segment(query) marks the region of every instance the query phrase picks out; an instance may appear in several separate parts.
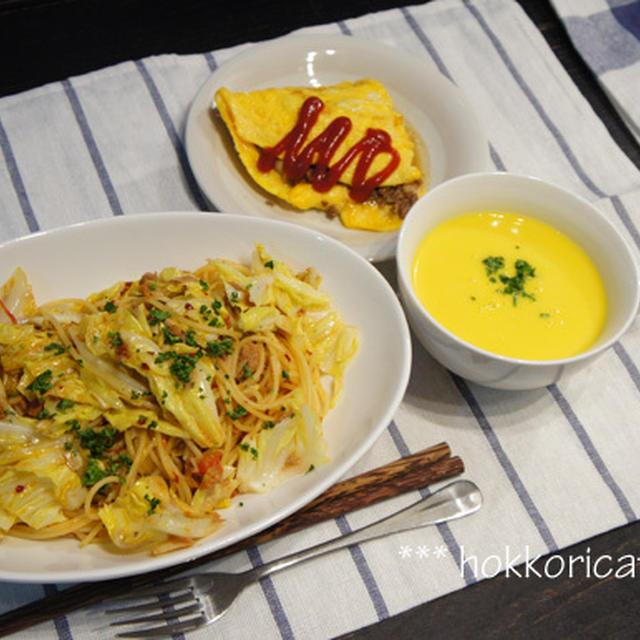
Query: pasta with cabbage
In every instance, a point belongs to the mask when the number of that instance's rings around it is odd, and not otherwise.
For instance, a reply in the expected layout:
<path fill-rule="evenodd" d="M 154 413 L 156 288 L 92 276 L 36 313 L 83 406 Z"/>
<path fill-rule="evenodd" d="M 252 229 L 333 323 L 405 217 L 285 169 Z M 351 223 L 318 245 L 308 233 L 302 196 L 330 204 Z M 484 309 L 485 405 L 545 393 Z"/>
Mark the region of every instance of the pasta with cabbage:
<path fill-rule="evenodd" d="M 358 346 L 357 329 L 345 324 L 320 286 L 320 277 L 312 267 L 298 274 L 257 245 L 247 265 L 215 258 L 192 273 L 171 267 L 116 284 L 85 299 L 63 299 L 37 306 L 25 274 L 18 268 L 0 291 L 0 537 L 5 534 L 39 540 L 73 535 L 84 544 L 109 541 L 122 550 L 150 549 L 155 555 L 187 546 L 219 529 L 223 521 L 220 513 L 236 494 L 269 491 L 291 475 L 307 473 L 327 461 L 321 422 L 341 392 L 343 373 Z"/>

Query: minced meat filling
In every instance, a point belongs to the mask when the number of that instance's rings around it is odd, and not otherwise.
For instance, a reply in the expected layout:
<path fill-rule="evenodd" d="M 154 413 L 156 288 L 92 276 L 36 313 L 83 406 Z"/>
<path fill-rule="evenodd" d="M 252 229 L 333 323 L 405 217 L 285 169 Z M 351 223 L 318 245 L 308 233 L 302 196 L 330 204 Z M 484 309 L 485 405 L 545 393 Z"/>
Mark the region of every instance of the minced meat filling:
<path fill-rule="evenodd" d="M 376 202 L 390 207 L 392 213 L 403 219 L 408 211 L 418 198 L 419 190 L 421 183 L 420 181 L 394 186 L 385 186 L 376 188 L 373 192 L 370 198 Z"/>

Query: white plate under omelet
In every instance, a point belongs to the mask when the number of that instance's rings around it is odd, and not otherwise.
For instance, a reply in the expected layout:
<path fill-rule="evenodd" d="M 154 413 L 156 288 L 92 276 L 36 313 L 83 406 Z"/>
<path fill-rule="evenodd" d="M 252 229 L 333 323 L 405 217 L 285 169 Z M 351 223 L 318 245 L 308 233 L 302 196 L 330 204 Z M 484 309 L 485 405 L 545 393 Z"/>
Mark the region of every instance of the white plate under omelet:
<path fill-rule="evenodd" d="M 488 143 L 482 127 L 461 93 L 451 82 L 435 70 L 427 61 L 381 43 L 344 36 L 317 36 L 289 36 L 253 46 L 219 67 L 198 92 L 189 111 L 185 132 L 187 156 L 199 186 L 212 205 L 219 210 L 292 222 L 326 234 L 348 245 L 366 259 L 377 261 L 392 258 L 395 252 L 397 232 L 378 232 L 348 229 L 336 218 L 330 219 L 321 211 L 298 212 L 270 198 L 246 176 L 222 125 L 211 116 L 215 92 L 223 86 L 235 92 L 283 86 L 323 86 L 370 77 L 383 83 L 392 97 L 397 111 L 403 114 L 411 130 L 416 134 L 419 159 L 429 169 L 428 187 L 459 175 L 488 169 Z"/>

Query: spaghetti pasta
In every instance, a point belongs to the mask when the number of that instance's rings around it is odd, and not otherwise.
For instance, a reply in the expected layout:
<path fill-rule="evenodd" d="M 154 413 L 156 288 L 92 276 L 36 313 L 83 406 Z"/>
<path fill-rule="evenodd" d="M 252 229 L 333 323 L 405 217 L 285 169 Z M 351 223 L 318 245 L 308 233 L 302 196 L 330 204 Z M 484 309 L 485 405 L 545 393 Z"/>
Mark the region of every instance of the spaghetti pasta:
<path fill-rule="evenodd" d="M 85 299 L 64 299 L 37 307 L 24 273 L 19 268 L 0 291 L 0 533 L 41 540 L 72 535 L 83 545 L 104 541 L 124 550 L 150 549 L 155 554 L 188 546 L 222 526 L 220 512 L 237 493 L 269 491 L 290 475 L 305 473 L 326 461 L 321 422 L 339 395 L 344 370 L 357 348 L 357 330 L 345 324 L 320 288 L 320 278 L 312 268 L 297 274 L 257 245 L 248 265 L 217 259 L 192 272 L 171 268 L 116 284 Z"/>

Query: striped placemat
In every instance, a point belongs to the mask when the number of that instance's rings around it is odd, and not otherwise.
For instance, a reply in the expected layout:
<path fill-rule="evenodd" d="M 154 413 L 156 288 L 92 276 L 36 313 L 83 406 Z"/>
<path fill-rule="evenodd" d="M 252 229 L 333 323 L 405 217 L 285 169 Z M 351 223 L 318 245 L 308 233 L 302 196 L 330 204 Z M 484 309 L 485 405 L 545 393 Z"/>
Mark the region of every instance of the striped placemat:
<path fill-rule="evenodd" d="M 258 628 L 263 638 L 328 638 L 362 627 L 524 562 L 531 570 L 546 571 L 538 556 L 635 520 L 640 512 L 639 431 L 640 400 L 640 335 L 637 325 L 592 366 L 546 389 L 522 393 L 499 392 L 471 385 L 438 366 L 415 341 L 413 371 L 406 395 L 391 425 L 352 471 L 353 475 L 443 440 L 466 462 L 467 476 L 482 486 L 486 506 L 472 518 L 355 547 L 271 578 L 245 593 L 235 607 L 215 626 L 188 636 L 253 639 Z M 187 163 L 181 135 L 189 103 L 209 74 L 244 47 L 191 56 L 166 55 L 133 61 L 0 100 L 0 211 L 0 241 L 75 222 L 131 213 L 205 208 Z M 640 246 L 640 174 L 620 150 L 520 7 L 512 0 L 436 0 L 430 3 L 304 29 L 303 33 L 345 34 L 391 44 L 419 56 L 461 88 L 487 127 L 494 168 L 546 178 L 593 201 L 637 251 Z M 218 561 L 216 569 L 241 570 L 361 526 L 416 498 L 408 495 Z M 99 609 L 90 608 L 14 635 L 18 638 L 112 638 Z M 0 610 L 8 610 L 56 590 L 56 586 L 0 584 Z M 379 268 L 393 281 L 393 263 L 384 263 Z M 546 568 L 558 571 L 558 561 Z"/>
<path fill-rule="evenodd" d="M 633 135 L 640 143 L 640 103 L 638 99 L 640 82 L 640 3 L 635 0 L 551 0 L 557 13 L 564 24 L 574 45 L 592 71 L 596 76 Z"/>

